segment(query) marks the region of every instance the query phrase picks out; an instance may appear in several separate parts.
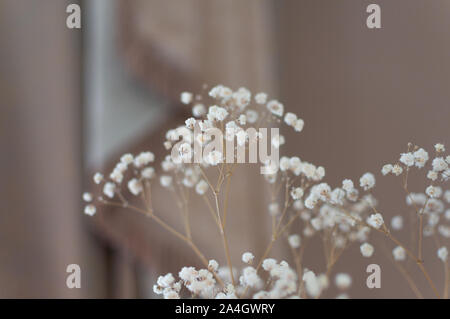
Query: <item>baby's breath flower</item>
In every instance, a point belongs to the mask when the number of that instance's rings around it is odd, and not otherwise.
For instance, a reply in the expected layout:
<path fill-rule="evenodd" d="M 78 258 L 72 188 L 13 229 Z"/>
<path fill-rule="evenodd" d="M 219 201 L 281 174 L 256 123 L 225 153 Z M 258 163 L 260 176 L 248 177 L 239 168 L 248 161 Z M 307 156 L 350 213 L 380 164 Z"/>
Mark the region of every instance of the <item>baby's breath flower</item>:
<path fill-rule="evenodd" d="M 275 100 L 272 100 L 267 103 L 267 109 L 273 114 L 280 117 L 283 115 L 284 109 L 284 105 L 279 102 Z"/>
<path fill-rule="evenodd" d="M 215 166 L 223 161 L 223 157 L 222 153 L 216 150 L 212 150 L 214 151 L 209 152 L 206 157 L 206 162 L 211 165 L 214 166 Z"/>
<path fill-rule="evenodd" d="M 351 191 L 354 187 L 354 186 L 353 182 L 349 179 L 344 179 L 346 180 L 343 180 L 342 184 L 342 188 L 347 192 Z"/>
<path fill-rule="evenodd" d="M 430 170 L 427 174 L 427 178 L 433 181 L 436 181 L 438 177 L 438 173 L 432 170 Z"/>
<path fill-rule="evenodd" d="M 255 268 L 251 266 L 247 266 L 249 267 L 244 268 L 242 272 L 242 276 L 240 278 L 240 282 L 242 286 L 256 287 L 260 285 L 262 281 L 259 277 Z"/>
<path fill-rule="evenodd" d="M 289 112 L 288 111 L 285 115 L 284 120 L 285 123 L 290 126 L 294 126 L 297 120 L 297 115 L 293 113 Z"/>
<path fill-rule="evenodd" d="M 217 272 L 219 268 L 219 265 L 217 261 L 213 259 L 209 260 L 208 266 L 208 270 L 212 272 Z"/>
<path fill-rule="evenodd" d="M 391 220 L 391 227 L 395 230 L 401 230 L 403 227 L 403 217 L 398 215 L 399 216 L 394 216 Z"/>
<path fill-rule="evenodd" d="M 122 155 L 122 158 L 121 156 L 120 160 L 123 164 L 128 165 L 132 163 L 134 158 L 132 154 L 127 153 L 127 154 Z"/>
<path fill-rule="evenodd" d="M 267 101 L 267 94 L 262 92 L 261 93 L 257 93 L 254 98 L 255 98 L 255 102 L 258 104 L 265 104 Z"/>
<path fill-rule="evenodd" d="M 143 152 L 139 154 L 139 155 L 135 157 L 134 162 L 135 167 L 139 168 L 144 166 L 152 162 L 154 162 L 155 158 L 154 154 L 151 152 Z"/>
<path fill-rule="evenodd" d="M 436 186 L 431 185 L 426 188 L 426 193 L 429 197 L 433 198 L 437 198 L 441 196 L 442 194 L 442 190 L 441 188 Z"/>
<path fill-rule="evenodd" d="M 270 202 L 268 209 L 269 209 L 269 213 L 271 216 L 275 216 L 279 214 L 280 212 L 279 206 L 278 203 L 274 202 L 272 202 L 271 204 Z"/>
<path fill-rule="evenodd" d="M 84 211 L 85 214 L 89 216 L 91 216 L 95 215 L 96 211 L 96 207 L 94 205 L 90 204 L 90 205 L 85 206 Z"/>
<path fill-rule="evenodd" d="M 256 123 L 257 119 L 258 121 L 259 116 L 257 112 L 253 110 L 247 110 L 246 113 L 247 122 L 251 124 Z"/>
<path fill-rule="evenodd" d="M 446 262 L 448 257 L 448 251 L 446 247 L 444 246 L 440 248 L 439 248 L 437 252 L 438 258 L 442 260 L 444 262 Z"/>
<path fill-rule="evenodd" d="M 374 187 L 375 185 L 375 178 L 373 174 L 371 173 L 365 173 L 360 179 L 360 185 L 364 190 L 368 190 Z"/>
<path fill-rule="evenodd" d="M 189 92 L 182 92 L 180 96 L 180 99 L 183 104 L 189 104 L 191 103 L 193 98 L 193 94 Z"/>
<path fill-rule="evenodd" d="M 438 157 L 433 160 L 432 165 L 434 171 L 439 172 L 446 170 L 448 168 L 448 164 L 446 162 L 443 157 Z"/>
<path fill-rule="evenodd" d="M 352 280 L 349 274 L 343 273 L 338 273 L 335 278 L 335 283 L 338 288 L 343 290 L 349 288 L 352 282 Z"/>
<path fill-rule="evenodd" d="M 305 287 L 307 292 L 309 296 L 313 297 L 318 297 L 321 292 L 321 288 L 320 283 L 317 277 L 313 272 L 309 270 L 305 270 L 305 271 L 302 278 L 305 283 Z"/>
<path fill-rule="evenodd" d="M 277 265 L 277 261 L 275 259 L 271 258 L 268 258 L 264 260 L 262 264 L 262 268 L 266 271 L 270 271 Z"/>
<path fill-rule="evenodd" d="M 445 146 L 442 144 L 441 143 L 437 143 L 436 145 L 435 143 L 435 149 L 437 153 L 441 153 L 445 152 Z"/>
<path fill-rule="evenodd" d="M 429 156 L 427 152 L 422 148 L 420 148 L 420 149 L 414 152 L 415 165 L 419 168 L 421 168 L 425 165 L 429 158 Z"/>
<path fill-rule="evenodd" d="M 247 264 L 251 264 L 252 263 L 254 259 L 254 255 L 250 252 L 246 252 L 242 254 L 242 261 Z"/>
<path fill-rule="evenodd" d="M 136 179 L 136 178 L 132 178 L 134 179 L 129 180 L 128 184 L 128 188 L 131 193 L 136 196 L 140 194 L 142 192 L 143 188 L 141 182 Z"/>
<path fill-rule="evenodd" d="M 392 169 L 392 173 L 397 176 L 401 175 L 403 171 L 403 169 L 400 165 L 396 164 L 395 164 Z"/>
<path fill-rule="evenodd" d="M 404 248 L 400 246 L 398 246 L 394 248 L 392 252 L 395 260 L 400 261 L 402 261 L 406 259 L 406 252 Z"/>
<path fill-rule="evenodd" d="M 103 195 L 104 193 L 107 197 L 112 198 L 114 197 L 116 186 L 115 184 L 111 182 L 108 182 L 104 184 L 103 191 Z"/>
<path fill-rule="evenodd" d="M 197 184 L 195 188 L 197 194 L 202 195 L 204 195 L 208 189 L 209 186 L 205 180 L 200 180 Z"/>
<path fill-rule="evenodd" d="M 374 252 L 374 248 L 371 244 L 367 243 L 363 243 L 360 247 L 361 254 L 365 257 L 370 257 L 372 256 Z"/>
<path fill-rule="evenodd" d="M 206 109 L 204 105 L 200 103 L 197 103 L 192 109 L 192 115 L 195 117 L 200 117 L 206 114 Z"/>
<path fill-rule="evenodd" d="M 186 127 L 189 129 L 193 129 L 195 125 L 196 121 L 196 119 L 191 117 L 192 118 L 188 118 L 185 122 Z"/>
<path fill-rule="evenodd" d="M 382 215 L 378 213 L 376 213 L 376 214 L 369 215 L 371 216 L 367 219 L 367 223 L 371 226 L 377 229 L 379 229 L 384 223 L 384 221 Z"/>
<path fill-rule="evenodd" d="M 141 176 L 146 179 L 152 179 L 155 175 L 155 169 L 152 167 L 145 167 L 141 172 Z"/>
<path fill-rule="evenodd" d="M 160 182 L 163 187 L 167 188 L 171 186 L 172 184 L 172 177 L 168 175 L 162 175 L 160 178 Z"/>
<path fill-rule="evenodd" d="M 302 188 L 298 187 L 291 189 L 291 197 L 295 200 L 301 199 L 303 196 L 304 192 Z"/>
<path fill-rule="evenodd" d="M 281 145 L 285 144 L 285 139 L 283 135 L 277 135 L 272 138 L 272 144 L 275 148 L 279 148 Z"/>
<path fill-rule="evenodd" d="M 92 194 L 88 192 L 84 192 L 82 197 L 85 202 L 91 202 L 93 198 Z"/>
<path fill-rule="evenodd" d="M 97 172 L 97 173 L 94 174 L 93 179 L 95 184 L 100 184 L 102 182 L 104 178 L 102 174 Z"/>
<path fill-rule="evenodd" d="M 392 172 L 393 166 L 392 164 L 387 164 L 383 166 L 381 171 L 383 175 L 386 175 Z"/>
<path fill-rule="evenodd" d="M 288 241 L 290 246 L 295 249 L 300 247 L 300 244 L 301 240 L 299 235 L 295 234 L 288 236 Z"/>
<path fill-rule="evenodd" d="M 296 132 L 301 132 L 303 129 L 304 125 L 304 121 L 301 119 L 297 119 L 294 124 L 294 126 L 293 126 Z"/>
<path fill-rule="evenodd" d="M 414 165 L 415 161 L 414 155 L 413 154 L 409 152 L 410 153 L 402 153 L 400 158 L 400 162 L 401 162 L 407 166 L 410 167 Z"/>

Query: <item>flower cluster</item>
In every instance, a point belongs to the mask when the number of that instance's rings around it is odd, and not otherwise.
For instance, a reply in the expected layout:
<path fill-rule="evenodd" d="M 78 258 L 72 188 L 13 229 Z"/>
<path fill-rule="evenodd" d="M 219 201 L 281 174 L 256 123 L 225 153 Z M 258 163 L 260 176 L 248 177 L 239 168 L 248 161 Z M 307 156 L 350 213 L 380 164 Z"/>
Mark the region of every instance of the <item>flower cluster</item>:
<path fill-rule="evenodd" d="M 227 163 L 226 158 L 231 146 L 235 158 L 239 146 L 249 150 L 251 142 L 264 138 L 259 132 L 252 134 L 250 128 L 276 123 L 298 132 L 303 131 L 304 121 L 295 114 L 285 111 L 285 106 L 276 99 L 270 99 L 266 93 L 253 94 L 245 87 L 234 90 L 219 84 L 202 96 L 183 91 L 180 96 L 181 102 L 192 109 L 192 115 L 181 125 L 167 131 L 163 143 L 169 154 L 164 155 L 159 167 L 154 165 L 155 157 L 152 152 L 143 152 L 136 155 L 125 153 L 108 175 L 97 173 L 92 178 L 102 194 L 96 197 L 89 192 L 81 195 L 86 204 L 84 213 L 93 217 L 99 204 L 117 206 L 144 214 L 188 244 L 203 263 L 203 268 L 183 267 L 178 274 L 178 280 L 170 273 L 159 277 L 153 291 L 167 299 L 189 296 L 204 298 L 320 298 L 333 282 L 334 267 L 343 252 L 355 242 L 363 258 L 376 258 L 377 250 L 371 239 L 372 232 L 379 234 L 393 243 L 392 254 L 395 264 L 410 258 L 418 264 L 425 277 L 429 277 L 422 259 L 422 240 L 434 235 L 437 244 L 436 259 L 444 263 L 447 276 L 449 275 L 447 242 L 450 237 L 450 191 L 444 187 L 449 178 L 450 157 L 441 143 L 435 145 L 433 157 L 422 147 L 409 144 L 406 152 L 401 153 L 397 162 L 383 165 L 381 175 L 398 177 L 406 194 L 406 206 L 409 215 L 419 219 L 419 251 L 409 248 L 395 237 L 395 232 L 404 231 L 405 214 L 392 214 L 389 223 L 389 213 L 380 212 L 373 193 L 376 183 L 375 174 L 364 172 L 358 180 L 345 179 L 338 185 L 332 186 L 325 181 L 325 168 L 295 156 L 282 156 L 278 162 L 267 160 L 263 162 L 264 167 L 271 170 L 263 177 L 270 191 L 267 202 L 268 218 L 272 224 L 271 235 L 263 255 L 247 251 L 241 255 L 242 267 L 237 267 L 231 263 L 225 222 L 226 206 L 219 207 L 219 203 L 228 201 L 228 192 L 222 186 L 228 184 L 233 175 L 235 164 Z M 206 201 L 205 210 L 209 211 L 224 244 L 224 259 L 227 263 L 220 266 L 218 260 L 206 258 L 197 246 L 190 228 L 188 199 Z M 184 232 L 178 230 L 167 223 L 153 211 L 151 187 L 155 182 L 172 193 L 180 209 Z M 305 267 L 303 258 L 308 242 L 315 238 L 323 241 L 325 266 L 314 265 L 315 269 L 324 268 L 323 273 L 313 271 Z M 348 273 L 337 272 L 334 277 L 334 283 L 340 292 L 337 298 L 349 298 L 348 291 L 352 284 L 352 277 Z M 412 170 L 426 170 L 427 183 L 420 192 L 410 192 L 408 180 Z M 273 243 L 284 237 L 292 255 L 281 261 L 270 258 Z M 288 142 L 282 134 L 271 136 L 270 145 L 278 151 Z M 221 150 L 212 147 L 217 141 L 217 130 L 223 133 L 219 138 L 226 147 Z M 209 153 L 201 155 L 198 161 L 191 162 L 198 154 L 199 145 L 201 149 L 213 148 Z M 435 295 L 440 295 L 433 282 L 429 280 Z M 290 257 L 293 267 L 287 263 Z M 273 165 L 279 166 L 273 171 Z"/>

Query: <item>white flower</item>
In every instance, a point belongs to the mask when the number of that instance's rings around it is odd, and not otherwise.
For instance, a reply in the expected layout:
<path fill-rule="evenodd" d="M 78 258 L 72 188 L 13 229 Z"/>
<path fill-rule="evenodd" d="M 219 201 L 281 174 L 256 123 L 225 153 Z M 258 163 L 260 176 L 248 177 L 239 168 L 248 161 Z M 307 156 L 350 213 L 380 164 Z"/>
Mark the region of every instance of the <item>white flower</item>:
<path fill-rule="evenodd" d="M 297 119 L 294 125 L 294 128 L 296 132 L 301 132 L 303 130 L 304 126 L 304 121 L 301 119 Z"/>
<path fill-rule="evenodd" d="M 185 124 L 186 128 L 191 129 L 193 129 L 195 125 L 196 121 L 196 119 L 192 117 L 190 118 L 188 118 L 185 122 Z"/>
<path fill-rule="evenodd" d="M 116 185 L 115 184 L 111 182 L 106 182 L 103 188 L 103 192 L 107 197 L 112 198 L 114 197 Z"/>
<path fill-rule="evenodd" d="M 223 157 L 222 153 L 216 150 L 212 150 L 214 151 L 209 152 L 206 157 L 206 162 L 211 165 L 214 166 L 215 166 L 223 161 Z"/>
<path fill-rule="evenodd" d="M 141 176 L 146 179 L 152 179 L 155 175 L 155 169 L 152 167 L 145 167 L 141 172 Z"/>
<path fill-rule="evenodd" d="M 271 258 L 268 258 L 264 260 L 262 264 L 262 268 L 266 271 L 271 271 L 277 265 L 277 261 L 275 259 Z"/>
<path fill-rule="evenodd" d="M 136 196 L 140 194 L 142 191 L 143 190 L 141 182 L 139 182 L 136 178 L 132 178 L 134 179 L 129 180 L 128 184 L 128 188 L 131 193 Z"/>
<path fill-rule="evenodd" d="M 374 248 L 371 244 L 367 243 L 363 243 L 360 247 L 361 254 L 365 257 L 370 257 L 372 256 L 374 252 Z"/>
<path fill-rule="evenodd" d="M 295 234 L 288 236 L 288 241 L 290 246 L 295 249 L 299 247 L 300 247 L 301 240 L 299 235 Z"/>
<path fill-rule="evenodd" d="M 127 153 L 127 154 L 122 155 L 122 158 L 121 156 L 120 160 L 123 164 L 128 165 L 132 163 L 134 158 L 132 154 Z"/>
<path fill-rule="evenodd" d="M 345 289 L 349 288 L 352 282 L 352 280 L 349 274 L 343 273 L 338 273 L 335 278 L 335 282 L 336 286 L 340 289 Z"/>
<path fill-rule="evenodd" d="M 395 164 L 392 169 L 392 173 L 396 175 L 397 176 L 401 175 L 403 171 L 403 169 L 400 165 L 396 164 Z"/>
<path fill-rule="evenodd" d="M 305 283 L 305 287 L 307 292 L 309 296 L 314 297 L 316 297 L 320 295 L 321 289 L 320 282 L 317 277 L 313 272 L 309 270 L 305 270 L 305 271 L 302 278 Z"/>
<path fill-rule="evenodd" d="M 422 148 L 420 148 L 420 149 L 414 152 L 415 164 L 418 168 L 422 168 L 426 163 L 428 161 L 429 157 L 428 153 Z"/>
<path fill-rule="evenodd" d="M 255 98 L 256 103 L 259 104 L 265 104 L 267 100 L 267 94 L 262 92 L 261 93 L 257 93 L 254 98 Z"/>
<path fill-rule="evenodd" d="M 208 189 L 209 185 L 208 184 L 205 180 L 200 180 L 197 184 L 195 188 L 197 194 L 202 195 L 204 195 Z"/>
<path fill-rule="evenodd" d="M 88 192 L 84 192 L 86 193 L 83 193 L 82 197 L 85 202 L 91 202 L 93 198 L 92 194 Z"/>
<path fill-rule="evenodd" d="M 440 258 L 444 263 L 447 260 L 448 256 L 448 251 L 446 247 L 444 246 L 440 248 L 439 248 L 437 252 L 438 258 Z"/>
<path fill-rule="evenodd" d="M 434 171 L 438 172 L 446 170 L 448 168 L 448 164 L 446 162 L 443 157 L 438 157 L 434 159 L 432 163 L 433 169 Z"/>
<path fill-rule="evenodd" d="M 243 253 L 242 257 L 242 261 L 247 264 L 251 264 L 252 263 L 254 259 L 254 255 L 250 252 L 247 252 Z"/>
<path fill-rule="evenodd" d="M 213 259 L 211 260 L 209 260 L 208 266 L 208 270 L 212 271 L 213 272 L 217 272 L 219 268 L 219 265 L 217 261 Z"/>
<path fill-rule="evenodd" d="M 436 145 L 435 143 L 435 148 L 436 152 L 440 153 L 445 152 L 445 146 L 442 144 L 441 143 L 437 143 Z"/>
<path fill-rule="evenodd" d="M 400 246 L 398 246 L 394 248 L 392 252 L 395 260 L 400 261 L 405 260 L 406 258 L 406 251 Z"/>
<path fill-rule="evenodd" d="M 246 286 L 253 287 L 259 286 L 261 284 L 261 280 L 257 274 L 256 269 L 250 266 L 244 268 L 242 273 L 243 273 L 241 277 L 240 278 L 240 282 L 242 286 Z"/>
<path fill-rule="evenodd" d="M 442 194 L 442 189 L 439 187 L 433 186 L 431 185 L 426 188 L 426 193 L 429 197 L 433 198 L 437 198 L 441 196 Z"/>
<path fill-rule="evenodd" d="M 228 111 L 224 108 L 214 105 L 215 106 L 210 106 L 208 112 L 207 116 L 209 121 L 223 121 L 228 115 Z"/>
<path fill-rule="evenodd" d="M 85 214 L 89 216 L 93 216 L 96 212 L 96 207 L 94 205 L 90 204 L 90 205 L 85 206 L 84 211 Z"/>
<path fill-rule="evenodd" d="M 152 162 L 154 162 L 155 158 L 154 154 L 151 152 L 143 152 L 139 154 L 139 155 L 135 157 L 134 162 L 135 167 L 139 168 L 144 166 Z"/>
<path fill-rule="evenodd" d="M 291 189 L 291 197 L 295 200 L 301 199 L 303 197 L 304 193 L 303 189 L 299 187 L 298 187 Z"/>
<path fill-rule="evenodd" d="M 245 114 L 241 114 L 238 119 L 239 124 L 241 125 L 245 125 L 247 121 L 247 116 Z"/>
<path fill-rule="evenodd" d="M 246 113 L 247 122 L 251 124 L 256 123 L 256 120 L 257 122 L 259 116 L 257 112 L 253 110 L 247 110 Z"/>
<path fill-rule="evenodd" d="M 272 144 L 275 148 L 279 148 L 281 145 L 285 144 L 285 139 L 283 135 L 277 135 L 272 138 Z"/>
<path fill-rule="evenodd" d="M 430 170 L 427 174 L 427 178 L 433 181 L 436 181 L 438 177 L 438 173 L 432 170 Z"/>
<path fill-rule="evenodd" d="M 407 166 L 410 167 L 414 165 L 415 161 L 414 155 L 413 154 L 409 152 L 410 153 L 402 153 L 400 158 L 400 162 L 401 162 Z"/>
<path fill-rule="evenodd" d="M 180 96 L 180 99 L 183 104 L 189 104 L 191 103 L 193 98 L 193 94 L 189 92 L 182 92 Z"/>
<path fill-rule="evenodd" d="M 399 216 L 394 216 L 391 220 L 391 227 L 395 230 L 399 230 L 403 228 L 403 217 L 398 215 Z"/>
<path fill-rule="evenodd" d="M 365 173 L 360 179 L 360 185 L 364 190 L 368 190 L 374 187 L 375 185 L 375 178 L 373 174 L 371 173 Z"/>
<path fill-rule="evenodd" d="M 273 114 L 280 117 L 283 115 L 284 109 L 284 105 L 279 102 L 275 100 L 271 100 L 266 105 L 268 110 Z"/>
<path fill-rule="evenodd" d="M 294 126 L 296 123 L 297 119 L 297 115 L 293 113 L 289 112 L 288 111 L 285 115 L 284 120 L 285 123 L 290 126 Z"/>
<path fill-rule="evenodd" d="M 342 187 L 346 192 L 350 192 L 354 187 L 354 186 L 353 182 L 349 179 L 344 179 L 342 183 Z"/>
<path fill-rule="evenodd" d="M 172 177 L 167 175 L 162 175 L 160 178 L 160 182 L 162 186 L 167 188 L 171 186 L 172 184 Z"/>
<path fill-rule="evenodd" d="M 123 178 L 123 173 L 124 171 L 123 166 L 126 166 L 122 164 L 124 163 L 118 163 L 118 164 L 115 168 L 110 175 L 111 180 L 119 184 L 122 182 Z M 120 165 L 121 164 L 123 165 Z"/>
<path fill-rule="evenodd" d="M 206 109 L 204 105 L 200 103 L 197 104 L 193 106 L 192 111 L 193 116 L 198 117 L 200 117 L 206 114 Z"/>
<path fill-rule="evenodd" d="M 102 182 L 104 178 L 102 174 L 97 172 L 97 173 L 94 174 L 93 179 L 95 184 L 100 184 Z"/>
<path fill-rule="evenodd" d="M 450 155 L 448 155 L 445 160 L 447 163 L 448 164 L 450 165 Z"/>
<path fill-rule="evenodd" d="M 268 209 L 269 209 L 269 213 L 271 216 L 275 216 L 279 214 L 279 207 L 278 203 L 274 202 L 272 203 L 270 203 Z"/>
<path fill-rule="evenodd" d="M 332 204 L 338 205 L 342 205 L 345 197 L 345 192 L 343 189 L 339 188 L 335 188 L 331 193 L 330 200 Z"/>
<path fill-rule="evenodd" d="M 379 229 L 384 223 L 384 221 L 382 215 L 378 213 L 376 213 L 376 214 L 369 215 L 371 216 L 367 219 L 367 223 L 371 226 L 377 229 Z"/>
<path fill-rule="evenodd" d="M 394 165 L 388 164 L 387 164 L 383 166 L 381 171 L 383 175 L 387 175 L 387 174 L 392 172 L 393 166 Z"/>

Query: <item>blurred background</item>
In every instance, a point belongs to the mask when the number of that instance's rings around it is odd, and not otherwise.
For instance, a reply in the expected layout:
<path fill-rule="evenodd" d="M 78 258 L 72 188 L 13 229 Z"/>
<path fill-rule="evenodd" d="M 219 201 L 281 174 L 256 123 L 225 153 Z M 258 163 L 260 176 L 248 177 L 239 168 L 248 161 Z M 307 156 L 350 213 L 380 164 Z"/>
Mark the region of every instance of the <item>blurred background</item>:
<path fill-rule="evenodd" d="M 345 178 L 358 179 L 366 170 L 376 173 L 378 185 L 375 195 L 382 200 L 379 208 L 387 218 L 407 212 L 402 191 L 390 178 L 380 178 L 379 170 L 384 163 L 395 161 L 410 141 L 429 149 L 438 141 L 449 145 L 450 91 L 450 2 L 446 0 L 424 1 L 417 0 L 337 1 L 313 0 L 119 0 L 59 1 L 0 0 L 0 233 L 0 298 L 153 298 L 152 286 L 158 273 L 176 272 L 184 265 L 198 265 L 198 261 L 181 243 L 143 218 L 118 211 L 103 211 L 92 219 L 82 214 L 81 192 L 92 189 L 91 175 L 97 170 L 108 171 L 121 153 L 153 150 L 160 159 L 163 154 L 161 142 L 167 128 L 180 124 L 190 111 L 178 103 L 180 91 L 200 92 L 202 84 L 224 84 L 235 89 L 243 85 L 253 91 L 266 91 L 305 120 L 305 130 L 299 135 L 283 132 L 288 142 L 286 152 L 326 168 L 328 182 L 335 186 Z M 237 262 L 244 251 L 251 250 L 260 255 L 270 238 L 266 214 L 265 192 L 258 175 L 242 172 L 233 186 L 234 200 L 231 208 L 229 232 L 232 257 Z M 368 290 L 365 284 L 367 260 L 362 259 L 355 244 L 339 261 L 335 270 L 352 273 L 354 281 L 348 295 L 354 298 L 413 298 L 413 293 L 380 248 L 372 259 L 382 267 L 382 289 Z M 202 220 L 195 228 L 194 237 L 206 254 L 224 264 L 219 239 Z M 366 7 L 373 1 L 381 6 L 382 29 L 372 30 L 366 27 Z M 319 244 L 308 248 L 305 266 L 319 272 L 324 271 L 324 261 Z M 82 272 L 81 289 L 68 289 L 66 285 L 66 266 L 73 263 L 80 264 Z M 82 29 L 68 29 L 66 7 L 72 3 L 80 4 L 82 14 Z M 173 224 L 178 223 L 163 193 L 156 190 L 161 215 Z M 439 288 L 443 287 L 443 266 L 434 261 L 428 267 Z M 433 242 L 425 244 L 425 262 L 436 259 Z M 427 298 L 433 295 L 418 272 L 417 282 Z M 424 191 L 424 180 L 411 185 L 411 191 Z M 334 298 L 338 293 L 333 287 L 324 297 Z M 281 257 L 287 248 L 281 243 L 277 248 Z M 406 231 L 400 238 L 410 239 Z"/>

